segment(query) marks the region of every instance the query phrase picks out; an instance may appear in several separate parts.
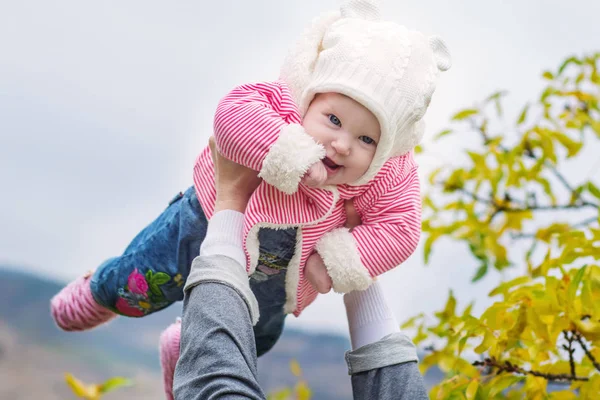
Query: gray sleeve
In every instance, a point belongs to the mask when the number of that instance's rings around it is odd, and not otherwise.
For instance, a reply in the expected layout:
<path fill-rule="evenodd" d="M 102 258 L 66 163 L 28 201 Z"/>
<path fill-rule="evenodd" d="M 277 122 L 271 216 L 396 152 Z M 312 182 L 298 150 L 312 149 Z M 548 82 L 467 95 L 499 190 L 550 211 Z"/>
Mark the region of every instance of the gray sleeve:
<path fill-rule="evenodd" d="M 366 371 L 355 374 L 351 377 L 353 393 L 353 399 L 358 400 L 387 399 L 404 400 L 429 400 L 423 377 L 420 373 L 416 360 L 389 366 L 373 370 Z"/>
<path fill-rule="evenodd" d="M 248 399 L 266 399 L 265 395 L 259 385 L 257 377 L 257 360 L 254 335 L 248 305 L 237 290 L 224 283 L 206 281 L 189 288 L 185 295 L 182 322 L 180 355 L 175 372 L 173 388 L 175 399 L 181 400 Z"/>
<path fill-rule="evenodd" d="M 346 359 L 348 366 L 348 371 L 351 376 L 354 400 L 371 399 L 425 400 L 427 400 L 428 396 L 423 377 L 418 369 L 416 348 L 411 340 L 404 333 L 398 332 L 387 336 L 376 342 L 359 348 L 346 354 Z"/>

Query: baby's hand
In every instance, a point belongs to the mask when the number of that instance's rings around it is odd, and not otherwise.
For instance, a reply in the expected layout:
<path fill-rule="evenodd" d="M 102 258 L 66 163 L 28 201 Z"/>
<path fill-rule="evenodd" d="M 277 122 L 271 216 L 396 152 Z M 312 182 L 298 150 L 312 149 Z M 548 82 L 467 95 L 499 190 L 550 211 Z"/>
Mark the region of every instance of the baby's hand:
<path fill-rule="evenodd" d="M 303 177 L 302 182 L 306 185 L 310 187 L 316 187 L 320 186 L 324 184 L 327 178 L 327 171 L 324 165 L 320 160 L 311 166 Z"/>
<path fill-rule="evenodd" d="M 326 267 L 321 257 L 318 253 L 313 253 L 308 259 L 305 266 L 305 275 L 308 281 L 310 282 L 314 289 L 323 294 L 327 293 L 331 290 L 332 286 L 332 281 L 329 275 L 328 275 Z"/>

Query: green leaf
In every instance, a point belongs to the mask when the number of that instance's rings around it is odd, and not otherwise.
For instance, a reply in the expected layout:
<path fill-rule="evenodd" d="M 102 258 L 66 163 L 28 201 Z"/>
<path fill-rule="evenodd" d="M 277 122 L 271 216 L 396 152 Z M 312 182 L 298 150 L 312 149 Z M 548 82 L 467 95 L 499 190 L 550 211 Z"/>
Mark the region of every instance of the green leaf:
<path fill-rule="evenodd" d="M 459 120 L 463 120 L 471 116 L 475 115 L 479 113 L 479 110 L 475 109 L 464 109 L 459 112 L 452 117 L 452 120 L 459 121 Z"/>
<path fill-rule="evenodd" d="M 526 119 L 528 111 L 528 110 L 530 106 L 528 103 L 523 109 L 517 121 L 518 126 L 519 125 L 523 123 Z"/>
<path fill-rule="evenodd" d="M 575 141 L 566 135 L 560 132 L 553 132 L 552 134 L 561 144 L 567 151 L 567 158 L 572 157 L 578 154 L 582 147 L 583 143 Z"/>
<path fill-rule="evenodd" d="M 443 312 L 444 316 L 447 318 L 453 317 L 455 315 L 456 303 L 456 299 L 453 295 L 452 289 L 451 291 L 450 289 L 449 294 L 449 295 L 445 308 Z"/>
<path fill-rule="evenodd" d="M 561 75 L 562 73 L 569 64 L 573 63 L 579 65 L 581 65 L 581 61 L 577 59 L 577 58 L 573 56 L 574 57 L 570 57 L 564 61 L 561 65 L 558 70 L 558 75 Z"/>
<path fill-rule="evenodd" d="M 113 377 L 104 382 L 100 387 L 100 393 L 106 393 L 122 387 L 132 386 L 133 382 L 130 379 L 122 377 Z"/>
<path fill-rule="evenodd" d="M 517 384 L 518 383 L 523 381 L 526 377 L 503 374 L 495 377 L 490 385 L 491 387 L 490 391 L 488 394 L 489 398 L 494 398 L 498 394 L 508 388 Z"/>
<path fill-rule="evenodd" d="M 600 199 L 600 189 L 596 186 L 590 181 L 587 185 L 587 188 L 590 193 L 591 194 L 595 197 L 599 199 Z"/>
<path fill-rule="evenodd" d="M 152 283 L 157 285 L 161 285 L 166 283 L 170 281 L 171 277 L 167 274 L 163 272 L 158 272 L 153 276 L 152 280 Z"/>
<path fill-rule="evenodd" d="M 494 93 L 486 98 L 485 102 L 487 103 L 493 100 L 497 100 L 504 96 L 508 94 L 508 92 L 506 91 L 498 91 Z"/>
<path fill-rule="evenodd" d="M 412 317 L 401 325 L 401 329 L 405 329 L 414 327 L 417 320 L 421 319 L 425 316 L 423 315 L 425 314 L 421 313 L 417 315 Z"/>
<path fill-rule="evenodd" d="M 447 135 L 452 133 L 454 131 L 450 129 L 446 129 L 437 134 L 435 137 L 436 140 L 441 138 Z"/>
<path fill-rule="evenodd" d="M 468 335 L 463 337 L 459 340 L 458 347 L 458 354 L 460 357 L 460 355 L 464 349 L 465 346 L 467 342 L 470 337 Z"/>
<path fill-rule="evenodd" d="M 495 296 L 499 294 L 504 294 L 508 292 L 512 288 L 529 282 L 532 279 L 528 276 L 521 276 L 506 282 L 503 282 L 489 293 L 488 296 L 491 297 Z"/>
<path fill-rule="evenodd" d="M 424 247 L 424 261 L 426 264 L 429 262 L 430 256 L 434 242 L 441 236 L 441 232 L 437 231 L 433 232 L 430 232 L 430 233 L 425 242 Z"/>
<path fill-rule="evenodd" d="M 471 280 L 471 282 L 475 283 L 476 282 L 483 278 L 487 273 L 488 271 L 488 265 L 489 264 L 485 263 L 480 266 L 475 274 Z"/>
<path fill-rule="evenodd" d="M 157 284 L 153 283 L 155 282 L 150 282 L 149 285 L 150 289 L 152 293 L 158 296 L 162 296 L 162 293 L 160 289 Z"/>
<path fill-rule="evenodd" d="M 147 282 L 151 282 L 152 280 L 153 272 L 152 270 L 148 270 L 145 275 Z"/>
<path fill-rule="evenodd" d="M 572 304 L 572 303 L 575 299 L 577 291 L 585 273 L 587 268 L 587 265 L 580 268 L 575 275 L 575 276 L 569 285 L 567 297 L 568 301 Z"/>
<path fill-rule="evenodd" d="M 546 79 L 548 80 L 552 80 L 554 79 L 554 75 L 549 71 L 545 71 L 542 76 Z"/>
<path fill-rule="evenodd" d="M 479 381 L 477 380 L 472 380 L 467 387 L 465 394 L 467 400 L 474 400 L 476 397 L 477 392 L 479 388 Z"/>

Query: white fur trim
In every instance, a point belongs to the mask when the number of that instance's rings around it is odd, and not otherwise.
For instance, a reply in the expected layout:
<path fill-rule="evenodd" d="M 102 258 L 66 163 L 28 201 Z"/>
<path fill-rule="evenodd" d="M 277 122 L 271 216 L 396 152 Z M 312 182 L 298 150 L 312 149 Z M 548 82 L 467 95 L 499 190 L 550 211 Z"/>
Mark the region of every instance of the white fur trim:
<path fill-rule="evenodd" d="M 300 227 L 297 232 L 296 241 L 296 245 L 294 254 L 288 265 L 288 268 L 286 274 L 286 281 L 285 285 L 286 293 L 286 301 L 284 305 L 284 313 L 290 313 L 294 312 L 297 306 L 297 299 L 300 270 L 300 262 L 302 254 L 302 228 Z"/>
<path fill-rule="evenodd" d="M 364 290 L 368 288 L 373 281 L 365 266 L 361 262 L 354 237 L 352 236 L 347 228 L 339 228 L 326 234 L 317 242 L 316 249 L 319 254 L 322 258 L 329 274 L 332 280 L 334 291 L 340 293 L 347 293 L 356 290 Z"/>
<path fill-rule="evenodd" d="M 309 168 L 312 165 L 325 157 L 326 153 L 324 147 L 316 142 L 311 136 L 307 134 L 302 126 L 298 124 L 291 124 L 285 126 L 281 129 L 280 136 L 270 149 L 265 158 L 260 172 L 258 176 L 266 182 L 281 191 L 287 194 L 292 194 L 296 192 L 301 179 Z"/>

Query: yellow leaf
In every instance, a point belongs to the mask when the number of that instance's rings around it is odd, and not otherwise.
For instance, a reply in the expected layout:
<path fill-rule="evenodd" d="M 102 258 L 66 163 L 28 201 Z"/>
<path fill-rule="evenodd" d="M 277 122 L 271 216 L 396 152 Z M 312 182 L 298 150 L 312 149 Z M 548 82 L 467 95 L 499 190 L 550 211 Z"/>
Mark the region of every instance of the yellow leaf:
<path fill-rule="evenodd" d="M 455 315 L 456 303 L 456 299 L 453 295 L 453 294 L 452 290 L 450 290 L 448 299 L 444 310 L 441 316 L 442 320 L 447 320 Z"/>
<path fill-rule="evenodd" d="M 508 338 L 515 340 L 519 338 L 521 334 L 527 326 L 527 308 L 522 304 L 519 308 L 518 316 L 516 322 L 513 326 L 507 333 Z"/>
<path fill-rule="evenodd" d="M 560 132 L 552 132 L 552 134 L 561 144 L 567 151 L 567 157 L 571 157 L 577 154 L 581 149 L 584 143 L 574 141 L 566 135 Z"/>
<path fill-rule="evenodd" d="M 298 362 L 294 359 L 290 361 L 290 369 L 293 375 L 297 377 L 300 377 L 302 373 L 301 367 L 300 366 Z"/>
<path fill-rule="evenodd" d="M 495 296 L 499 294 L 503 294 L 506 295 L 513 287 L 522 285 L 529 282 L 531 278 L 527 276 L 522 276 L 512 280 L 502 283 L 488 294 L 489 298 Z"/>
<path fill-rule="evenodd" d="M 587 185 L 588 190 L 590 193 L 591 194 L 598 199 L 600 199 L 600 188 L 599 188 L 596 186 L 590 181 Z"/>
<path fill-rule="evenodd" d="M 490 390 L 488 394 L 488 398 L 494 398 L 498 394 L 508 388 L 515 385 L 524 380 L 524 377 L 520 376 L 516 376 L 508 374 L 504 374 L 493 378 L 489 384 Z"/>
<path fill-rule="evenodd" d="M 550 338 L 548 330 L 548 326 L 543 323 L 534 309 L 528 307 L 527 312 L 527 318 L 530 326 L 536 334 L 539 337 L 543 339 L 548 343 L 550 342 Z"/>
<path fill-rule="evenodd" d="M 484 338 L 480 344 L 480 345 L 475 348 L 474 351 L 479 354 L 481 354 L 487 350 L 497 342 L 497 338 L 489 331 L 487 331 L 484 336 Z"/>
<path fill-rule="evenodd" d="M 122 377 L 114 377 L 109 379 L 100 385 L 100 392 L 102 393 L 106 393 L 114 390 L 121 387 L 131 386 L 133 384 L 132 381 L 126 378 Z"/>
<path fill-rule="evenodd" d="M 473 380 L 468 386 L 465 393 L 467 400 L 474 400 L 476 395 L 479 388 L 479 384 L 478 380 Z"/>
<path fill-rule="evenodd" d="M 517 121 L 517 124 L 521 124 L 526 120 L 527 114 L 529 108 L 529 104 L 525 106 L 520 115 Z"/>
<path fill-rule="evenodd" d="M 76 378 L 70 373 L 65 373 L 65 379 L 67 384 L 72 390 L 75 395 L 81 398 L 89 400 L 96 400 L 100 398 L 100 385 L 90 384 L 85 384 Z"/>
<path fill-rule="evenodd" d="M 475 115 L 479 113 L 479 110 L 475 109 L 466 109 L 459 112 L 452 117 L 452 120 L 463 120 L 471 116 Z"/>
<path fill-rule="evenodd" d="M 573 321 L 577 327 L 578 331 L 588 340 L 593 341 L 600 340 L 600 322 L 590 320 L 586 319 L 587 320 L 579 320 Z"/>
<path fill-rule="evenodd" d="M 304 381 L 301 381 L 296 384 L 295 388 L 296 398 L 298 400 L 309 400 L 311 397 L 311 391 L 310 389 Z"/>
<path fill-rule="evenodd" d="M 568 390 L 564 390 L 564 391 L 553 392 L 549 394 L 549 399 L 552 400 L 575 400 L 578 398 L 577 397 L 572 391 Z"/>
<path fill-rule="evenodd" d="M 442 131 L 436 135 L 435 139 L 438 139 L 452 133 L 453 131 L 451 129 L 447 129 L 443 131 Z"/>

